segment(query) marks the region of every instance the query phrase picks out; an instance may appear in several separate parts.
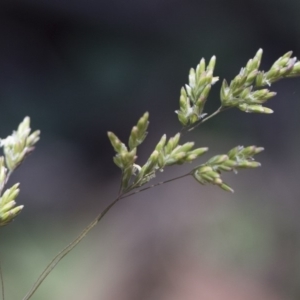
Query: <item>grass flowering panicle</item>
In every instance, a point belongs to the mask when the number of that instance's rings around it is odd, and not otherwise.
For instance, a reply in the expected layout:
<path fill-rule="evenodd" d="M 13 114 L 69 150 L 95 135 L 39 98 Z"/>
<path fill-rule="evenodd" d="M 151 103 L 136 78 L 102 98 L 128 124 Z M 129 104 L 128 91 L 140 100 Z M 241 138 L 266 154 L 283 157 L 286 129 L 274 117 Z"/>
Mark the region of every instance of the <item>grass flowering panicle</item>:
<path fill-rule="evenodd" d="M 236 108 L 243 112 L 250 113 L 270 114 L 274 111 L 265 105 L 268 101 L 276 96 L 276 92 L 270 90 L 271 85 L 280 79 L 300 76 L 300 62 L 288 52 L 275 61 L 268 71 L 259 70 L 263 52 L 260 48 L 255 55 L 229 83 L 224 78 L 220 90 L 220 105 L 217 110 L 209 114 L 205 112 L 205 105 L 208 100 L 211 89 L 219 79 L 214 73 L 216 65 L 216 57 L 212 56 L 208 63 L 202 58 L 197 66 L 189 71 L 188 83 L 181 88 L 179 100 L 179 109 L 175 111 L 182 127 L 180 131 L 170 138 L 163 134 L 155 146 L 147 160 L 142 164 L 138 164 L 138 149 L 147 136 L 149 124 L 149 112 L 144 113 L 130 132 L 127 144 L 122 142 L 113 131 L 107 133 L 110 142 L 115 152 L 113 161 L 122 173 L 119 192 L 116 198 L 101 212 L 92 221 L 76 238 L 54 257 L 22 300 L 29 300 L 44 280 L 60 261 L 64 257 L 95 227 L 106 214 L 118 201 L 161 185 L 189 176 L 193 178 L 202 185 L 215 185 L 226 191 L 233 192 L 232 188 L 224 182 L 222 176 L 224 172 L 238 172 L 236 170 L 258 168 L 261 164 L 255 160 L 255 156 L 264 150 L 262 147 L 252 146 L 236 146 L 224 154 L 215 155 L 183 175 L 150 185 L 148 183 L 161 171 L 173 165 L 180 165 L 193 162 L 209 150 L 207 146 L 196 147 L 194 141 L 181 143 L 182 135 L 192 130 L 225 110 Z M 32 152 L 40 136 L 40 130 L 31 133 L 30 118 L 26 117 L 12 134 L 0 141 L 0 145 L 3 149 L 3 154 L 0 158 L 0 226 L 8 225 L 22 210 L 24 205 L 16 205 L 16 199 L 20 191 L 18 183 L 5 190 L 7 182 L 11 174 L 24 160 L 28 154 Z M 2 294 L 4 300 L 4 288 L 2 279 Z"/>

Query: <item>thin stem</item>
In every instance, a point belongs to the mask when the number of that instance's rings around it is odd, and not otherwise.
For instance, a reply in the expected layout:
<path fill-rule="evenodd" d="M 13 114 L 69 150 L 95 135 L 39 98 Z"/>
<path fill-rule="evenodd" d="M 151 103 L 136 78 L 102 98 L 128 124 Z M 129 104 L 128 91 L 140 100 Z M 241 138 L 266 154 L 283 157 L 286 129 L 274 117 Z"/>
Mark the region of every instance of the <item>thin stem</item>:
<path fill-rule="evenodd" d="M 47 266 L 36 281 L 30 290 L 22 300 L 29 300 L 41 284 L 60 261 L 88 234 L 90 230 L 96 226 L 97 224 L 115 204 L 120 200 L 141 192 L 142 192 L 160 185 L 180 179 L 187 176 L 191 175 L 191 172 L 186 174 L 158 183 L 136 191 L 127 195 L 121 194 L 111 203 L 80 233 L 80 235 L 67 246 L 57 254 Z"/>
<path fill-rule="evenodd" d="M 133 192 L 132 193 L 121 196 L 120 200 L 128 197 L 139 193 L 147 190 L 164 184 L 167 183 L 183 178 L 191 175 L 192 174 L 190 171 L 189 173 L 176 177 L 173 178 L 168 180 L 157 183 L 152 185 Z"/>
<path fill-rule="evenodd" d="M 5 300 L 4 284 L 4 282 L 2 270 L 1 263 L 0 265 L 0 276 L 1 284 L 2 296 L 2 300 Z"/>
<path fill-rule="evenodd" d="M 41 284 L 55 267 L 75 246 L 89 233 L 89 231 L 93 229 L 98 223 L 115 204 L 120 200 L 155 187 L 167 183 L 186 177 L 192 174 L 190 171 L 189 173 L 161 182 L 152 185 L 135 191 L 131 193 L 127 192 L 128 194 L 122 193 L 122 184 L 119 190 L 118 197 L 103 210 L 71 243 L 58 253 L 46 267 L 34 284 L 30 290 L 22 300 L 29 300 Z M 218 114 L 225 109 L 221 106 L 219 109 L 207 117 L 203 119 L 198 123 L 192 127 L 187 130 L 190 131 L 194 129 L 206 121 Z M 3 300 L 4 300 L 4 291 L 2 274 L 0 268 L 0 273 L 1 279 Z M 6 182 L 7 182 L 12 172 L 9 172 L 6 178 Z"/>
<path fill-rule="evenodd" d="M 118 196 L 119 198 L 122 193 L 122 186 L 123 172 L 122 173 L 122 174 L 119 187 L 118 194 Z"/>
<path fill-rule="evenodd" d="M 188 132 L 193 130 L 203 123 L 220 113 L 233 107 L 226 107 L 220 106 L 217 110 L 210 115 L 209 115 L 203 119 L 201 120 L 193 126 L 192 127 L 187 129 Z"/>
<path fill-rule="evenodd" d="M 88 234 L 91 229 L 97 225 L 97 224 L 106 214 L 121 198 L 121 194 L 111 203 L 92 221 L 80 234 L 80 235 L 67 246 L 57 254 L 47 266 L 36 281 L 30 290 L 22 300 L 26 300 L 30 299 L 37 289 L 49 274 L 60 261 L 63 258 Z"/>
<path fill-rule="evenodd" d="M 201 124 L 205 122 L 218 114 L 226 109 L 227 108 L 225 108 L 221 106 L 216 110 L 216 111 L 208 116 L 201 120 L 195 125 L 188 129 L 187 131 L 191 131 L 198 127 Z"/>

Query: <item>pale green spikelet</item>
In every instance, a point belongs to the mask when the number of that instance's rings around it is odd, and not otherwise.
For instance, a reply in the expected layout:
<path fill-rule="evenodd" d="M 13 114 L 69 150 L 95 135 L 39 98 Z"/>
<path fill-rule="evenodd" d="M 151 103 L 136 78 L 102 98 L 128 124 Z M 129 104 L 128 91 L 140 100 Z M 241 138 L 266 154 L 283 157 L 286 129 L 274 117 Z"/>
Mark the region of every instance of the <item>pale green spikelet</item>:
<path fill-rule="evenodd" d="M 262 86 L 269 85 L 269 86 L 273 83 L 279 80 L 284 78 L 300 76 L 299 62 L 297 62 L 297 58 L 295 57 L 291 57 L 293 52 L 289 51 L 274 62 L 269 71 L 265 72 L 261 71 L 256 81 L 256 86 L 260 87 Z"/>
<path fill-rule="evenodd" d="M 161 139 L 156 148 L 159 152 L 159 166 L 162 170 L 165 166 L 169 166 L 177 164 L 182 164 L 186 162 L 191 162 L 208 151 L 207 147 L 198 148 L 193 150 L 194 142 L 189 142 L 182 144 L 184 145 L 179 145 L 180 133 L 177 133 L 173 138 L 172 136 L 166 144 L 166 136 L 164 135 Z"/>
<path fill-rule="evenodd" d="M 143 142 L 146 137 L 147 133 L 147 129 L 149 124 L 148 118 L 149 120 L 149 114 L 147 111 L 139 120 L 136 126 L 133 127 L 130 135 L 128 144 L 130 149 L 136 148 L 138 146 Z"/>
<path fill-rule="evenodd" d="M 206 66 L 204 58 L 201 59 L 199 64 L 197 65 L 195 69 L 190 69 L 189 78 L 189 83 L 187 84 L 181 89 L 179 103 L 180 109 L 176 111 L 178 118 L 180 122 L 183 126 L 187 126 L 193 124 L 197 122 L 203 118 L 203 110 L 211 89 L 212 85 L 218 81 L 218 77 L 214 77 L 213 74 L 216 62 L 216 57 L 212 56 L 206 68 Z"/>
<path fill-rule="evenodd" d="M 204 184 L 212 184 L 217 185 L 223 189 L 227 191 L 233 192 L 233 189 L 223 182 L 220 175 L 222 171 L 228 172 L 231 171 L 236 171 L 237 169 L 252 168 L 256 168 L 262 165 L 258 162 L 254 161 L 253 156 L 265 150 L 261 147 L 249 146 L 245 148 L 242 146 L 237 146 L 229 151 L 227 154 L 217 155 L 208 160 L 206 163 L 194 169 L 193 176 L 199 183 Z"/>
<path fill-rule="evenodd" d="M 23 121 L 19 125 L 16 131 L 15 131 L 5 139 L 1 139 L 0 146 L 3 147 L 4 157 L 0 156 L 0 195 L 2 194 L 0 198 L 0 226 L 3 226 L 9 223 L 20 213 L 23 208 L 23 205 L 16 206 L 16 202 L 15 200 L 19 193 L 18 183 L 7 189 L 2 193 L 9 178 L 13 171 L 23 162 L 27 155 L 33 151 L 35 145 L 38 141 L 40 137 L 40 133 L 39 129 L 31 133 L 30 122 L 30 117 L 25 117 Z"/>
<path fill-rule="evenodd" d="M 267 89 L 257 89 L 265 86 L 269 86 L 274 82 L 287 77 L 291 77 L 300 76 L 300 65 L 297 61 L 296 57 L 291 58 L 292 52 L 288 52 L 277 60 L 267 72 L 259 71 L 259 68 L 263 52 L 260 48 L 254 57 L 255 58 L 249 60 L 245 68 L 242 68 L 239 74 L 228 84 L 226 80 L 224 80 L 220 91 L 221 104 L 223 108 L 236 107 L 245 112 L 250 113 L 257 113 L 270 114 L 274 112 L 269 108 L 261 105 L 273 97 L 277 94 Z"/>
<path fill-rule="evenodd" d="M 0 226 L 2 226 L 6 225 L 12 221 L 21 211 L 23 209 L 23 205 L 17 206 L 16 207 L 16 202 L 15 200 L 19 193 L 19 187 L 18 189 L 19 184 L 18 183 L 6 190 L 0 199 Z"/>
<path fill-rule="evenodd" d="M 116 153 L 121 154 L 122 152 L 126 152 L 128 151 L 127 148 L 124 143 L 122 143 L 118 137 L 112 132 L 107 132 L 108 137 Z"/>
<path fill-rule="evenodd" d="M 40 131 L 38 130 L 32 133 L 31 134 L 30 121 L 30 117 L 25 117 L 18 127 L 17 131 L 14 131 L 11 135 L 4 139 L 1 139 L 0 146 L 3 147 L 6 165 L 10 172 L 18 167 L 23 161 L 28 154 L 33 151 L 35 145 L 40 137 Z"/>

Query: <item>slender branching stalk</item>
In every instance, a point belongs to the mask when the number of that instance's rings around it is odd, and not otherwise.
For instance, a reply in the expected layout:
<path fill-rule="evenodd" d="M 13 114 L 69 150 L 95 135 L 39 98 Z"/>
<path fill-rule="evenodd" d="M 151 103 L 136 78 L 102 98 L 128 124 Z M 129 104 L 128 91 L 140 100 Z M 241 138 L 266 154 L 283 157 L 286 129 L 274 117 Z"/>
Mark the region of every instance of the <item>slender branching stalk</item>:
<path fill-rule="evenodd" d="M 140 189 L 128 194 L 123 195 L 120 199 L 123 199 L 137 194 L 161 185 L 178 180 L 188 176 L 190 176 L 193 174 L 190 172 L 185 174 L 184 174 L 180 176 L 172 178 L 171 179 L 160 182 L 157 183 L 144 188 Z"/>
<path fill-rule="evenodd" d="M 2 300 L 5 300 L 5 296 L 4 283 L 3 273 L 2 271 L 1 262 L 0 265 L 0 276 L 1 286 L 1 290 Z"/>
<path fill-rule="evenodd" d="M 228 107 L 224 107 L 220 106 L 216 111 L 206 117 L 205 117 L 199 121 L 193 126 L 187 129 L 187 131 L 191 131 L 198 127 L 200 125 L 207 121 L 213 117 L 226 110 L 230 108 Z"/>
<path fill-rule="evenodd" d="M 180 144 L 182 134 L 193 130 L 205 122 L 211 119 L 227 109 L 236 108 L 243 112 L 252 113 L 270 114 L 274 112 L 269 108 L 262 105 L 277 94 L 269 89 L 272 83 L 284 78 L 300 76 L 300 63 L 289 51 L 276 61 L 267 72 L 259 70 L 263 50 L 259 49 L 253 58 L 248 61 L 245 67 L 241 69 L 238 75 L 228 83 L 224 78 L 220 91 L 220 107 L 208 116 L 204 111 L 206 102 L 212 87 L 220 78 L 213 75 L 216 63 L 216 56 L 212 57 L 208 63 L 202 58 L 196 68 L 190 70 L 188 83 L 180 90 L 179 109 L 175 111 L 182 126 L 182 130 L 168 140 L 165 133 L 158 142 L 146 162 L 142 165 L 137 164 L 137 150 L 146 138 L 149 121 L 149 112 L 145 113 L 132 128 L 127 144 L 123 143 L 113 132 L 107 132 L 110 142 L 116 153 L 112 160 L 121 170 L 121 178 L 118 196 L 68 245 L 55 256 L 49 263 L 26 295 L 22 300 L 29 300 L 45 279 L 61 260 L 80 243 L 83 239 L 101 220 L 118 201 L 156 187 L 191 175 L 197 182 L 203 185 L 215 185 L 226 191 L 233 192 L 232 188 L 224 182 L 221 176 L 224 172 L 235 172 L 239 169 L 259 168 L 260 164 L 253 157 L 265 149 L 253 145 L 248 147 L 236 146 L 224 154 L 214 156 L 185 174 L 160 182 L 151 185 L 147 184 L 161 171 L 170 166 L 191 163 L 208 151 L 208 147 L 194 148 L 195 142 L 188 142 Z M 35 145 L 39 139 L 40 131 L 35 131 L 31 133 L 29 117 L 26 117 L 20 124 L 17 130 L 5 139 L 0 139 L 0 147 L 3 147 L 4 156 L 0 157 L 0 226 L 8 225 L 22 210 L 24 205 L 16 206 L 15 200 L 19 193 L 18 183 L 3 191 L 12 173 L 33 150 Z M 0 278 L 2 290 L 2 296 L 4 300 L 4 285 L 2 271 L 0 265 Z"/>
<path fill-rule="evenodd" d="M 41 284 L 60 261 L 79 243 L 80 243 L 85 236 L 92 230 L 109 211 L 119 200 L 129 197 L 133 195 L 147 190 L 166 183 L 180 179 L 187 176 L 192 175 L 189 173 L 181 176 L 158 183 L 126 195 L 121 194 L 104 209 L 75 239 L 66 247 L 58 253 L 46 267 L 37 280 L 30 290 L 22 300 L 27 300 L 31 298 L 31 297 L 35 292 Z"/>

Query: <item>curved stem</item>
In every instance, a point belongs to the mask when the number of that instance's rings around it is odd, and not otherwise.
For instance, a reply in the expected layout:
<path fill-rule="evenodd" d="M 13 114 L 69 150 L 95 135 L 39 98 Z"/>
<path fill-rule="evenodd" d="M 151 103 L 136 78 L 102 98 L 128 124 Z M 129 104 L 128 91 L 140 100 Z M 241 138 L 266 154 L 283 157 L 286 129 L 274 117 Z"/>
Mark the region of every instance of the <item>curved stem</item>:
<path fill-rule="evenodd" d="M 204 118 L 197 123 L 186 131 L 191 131 L 193 130 L 203 123 L 220 113 L 232 107 L 226 107 L 220 106 L 216 111 Z"/>
<path fill-rule="evenodd" d="M 161 185 L 167 183 L 183 178 L 191 175 L 192 174 L 190 171 L 189 173 L 176 177 L 173 178 L 168 180 L 157 183 L 152 185 L 133 192 L 132 193 L 121 196 L 120 200 L 136 194 L 147 190 Z"/>
<path fill-rule="evenodd" d="M 31 297 L 37 289 L 49 274 L 60 261 L 63 258 L 85 237 L 92 228 L 96 226 L 98 222 L 102 219 L 111 208 L 121 199 L 121 195 L 120 195 L 111 203 L 92 221 L 80 234 L 80 235 L 67 246 L 56 255 L 41 274 L 34 284 L 30 290 L 23 299 L 23 300 L 27 300 L 31 298 Z"/>
<path fill-rule="evenodd" d="M 97 225 L 97 224 L 115 204 L 120 200 L 141 192 L 142 192 L 160 185 L 180 179 L 188 176 L 192 174 L 190 171 L 189 173 L 155 184 L 136 191 L 132 193 L 128 194 L 121 194 L 111 203 L 80 233 L 80 235 L 67 246 L 57 254 L 47 266 L 38 278 L 30 290 L 22 300 L 29 300 L 41 284 L 60 261 L 88 234 L 90 230 Z"/>
<path fill-rule="evenodd" d="M 0 265 L 0 274 L 1 286 L 2 294 L 1 292 L 2 296 L 2 300 L 5 300 L 4 284 L 4 282 L 2 270 L 1 263 Z"/>

